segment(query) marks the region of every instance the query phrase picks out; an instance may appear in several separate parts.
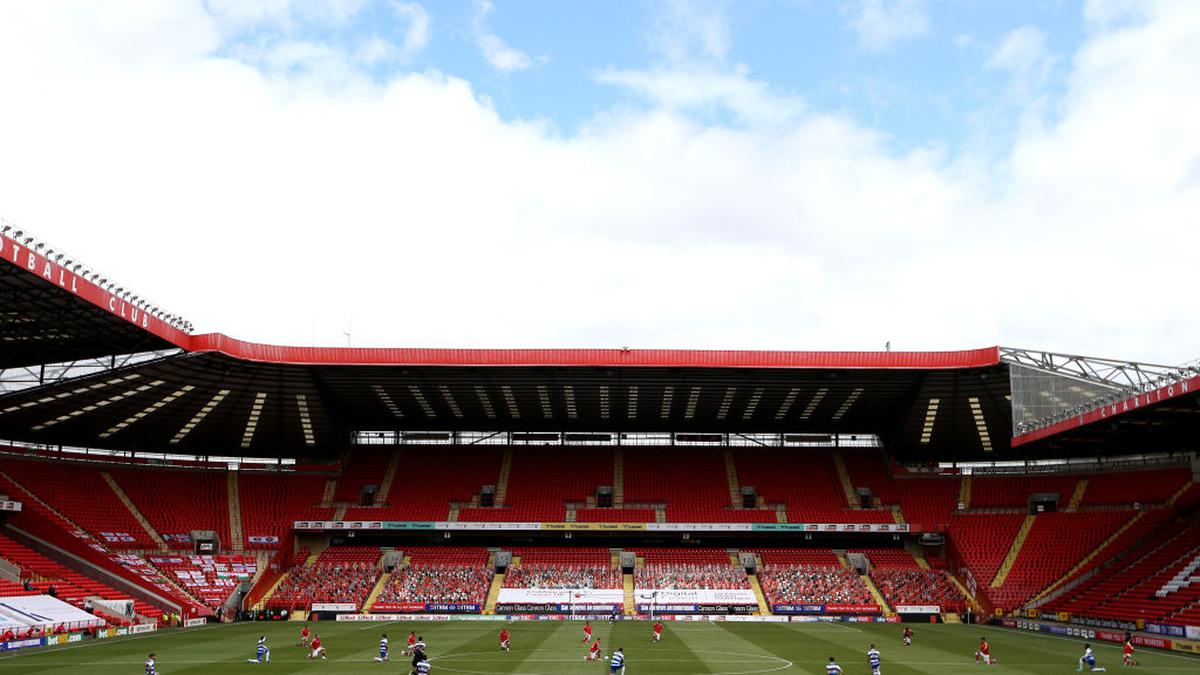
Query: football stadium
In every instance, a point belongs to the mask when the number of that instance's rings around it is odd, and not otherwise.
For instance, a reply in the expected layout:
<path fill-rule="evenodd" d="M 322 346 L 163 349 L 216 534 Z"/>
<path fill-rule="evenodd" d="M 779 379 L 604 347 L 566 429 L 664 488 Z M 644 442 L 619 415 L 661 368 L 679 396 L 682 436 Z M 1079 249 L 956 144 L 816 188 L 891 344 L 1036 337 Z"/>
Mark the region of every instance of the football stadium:
<path fill-rule="evenodd" d="M 259 667 L 276 672 L 588 673 L 825 673 L 961 673 L 980 666 L 1021 674 L 1135 667 L 1146 673 L 1197 672 L 1200 647 L 1200 369 L 998 347 L 946 352 L 396 349 L 273 346 L 192 331 L 192 325 L 11 224 L 0 235 L 3 350 L 0 359 L 0 669 L 7 673 L 127 672 L 208 673 Z"/>

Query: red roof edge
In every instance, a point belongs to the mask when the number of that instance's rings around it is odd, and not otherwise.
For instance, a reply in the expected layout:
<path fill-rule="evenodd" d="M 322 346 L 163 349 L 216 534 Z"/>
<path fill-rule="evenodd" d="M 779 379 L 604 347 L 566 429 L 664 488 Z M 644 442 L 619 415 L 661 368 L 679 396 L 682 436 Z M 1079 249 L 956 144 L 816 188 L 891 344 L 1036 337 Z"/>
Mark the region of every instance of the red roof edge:
<path fill-rule="evenodd" d="M 190 351 L 217 353 L 244 360 L 268 363 L 302 365 L 485 366 L 768 368 L 855 369 L 957 369 L 995 366 L 1000 363 L 999 347 L 960 351 L 926 352 L 838 352 L 629 349 L 466 349 L 297 347 L 268 345 L 242 341 L 220 334 L 191 335 Z"/>

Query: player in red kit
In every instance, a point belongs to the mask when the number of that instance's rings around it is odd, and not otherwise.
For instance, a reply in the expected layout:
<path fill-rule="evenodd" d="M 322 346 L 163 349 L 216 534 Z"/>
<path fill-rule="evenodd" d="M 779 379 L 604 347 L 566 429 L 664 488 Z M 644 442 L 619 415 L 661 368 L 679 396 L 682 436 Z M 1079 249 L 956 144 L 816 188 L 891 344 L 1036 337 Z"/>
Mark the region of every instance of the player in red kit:
<path fill-rule="evenodd" d="M 321 658 L 323 660 L 327 658 L 325 649 L 322 645 L 319 633 L 313 637 L 311 645 L 312 649 L 308 658 L 311 659 Z"/>
<path fill-rule="evenodd" d="M 585 623 L 585 626 L 583 630 L 584 634 L 582 642 L 588 643 L 592 641 L 592 628 L 589 621 Z"/>
<path fill-rule="evenodd" d="M 500 649 L 507 651 L 511 651 L 510 644 L 510 635 L 508 630 L 505 628 L 500 631 L 499 638 L 499 643 Z"/>
<path fill-rule="evenodd" d="M 1127 667 L 1137 666 L 1137 661 L 1133 658 L 1134 648 L 1130 639 L 1124 642 L 1123 651 L 1123 665 Z"/>
<path fill-rule="evenodd" d="M 902 636 L 903 642 L 903 646 L 907 647 L 911 646 L 912 641 L 913 633 L 910 627 L 905 626 Z"/>
<path fill-rule="evenodd" d="M 417 639 L 415 632 L 410 631 L 407 641 L 407 646 L 405 652 L 406 655 L 412 655 Z"/>
<path fill-rule="evenodd" d="M 661 641 L 663 628 L 661 621 L 656 621 L 653 627 L 652 645 Z"/>
<path fill-rule="evenodd" d="M 980 645 L 975 654 L 976 663 L 983 663 L 990 666 L 993 662 L 990 652 L 990 647 L 986 638 L 981 637 Z"/>
<path fill-rule="evenodd" d="M 585 661 L 594 661 L 598 659 L 603 659 L 603 655 L 599 639 L 597 639 L 591 643 L 591 646 L 585 658 Z"/>
<path fill-rule="evenodd" d="M 298 647 L 308 647 L 310 640 L 310 630 L 307 624 L 301 629 L 300 636 L 298 643 Z"/>

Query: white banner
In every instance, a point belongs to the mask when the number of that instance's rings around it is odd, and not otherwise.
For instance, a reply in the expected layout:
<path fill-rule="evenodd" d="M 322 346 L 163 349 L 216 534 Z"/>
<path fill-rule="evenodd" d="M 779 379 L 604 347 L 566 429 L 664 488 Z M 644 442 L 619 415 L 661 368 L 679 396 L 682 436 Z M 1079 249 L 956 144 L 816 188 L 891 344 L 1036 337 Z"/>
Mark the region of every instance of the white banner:
<path fill-rule="evenodd" d="M 183 626 L 186 628 L 202 626 L 207 623 L 206 619 L 202 618 L 196 619 L 188 619 L 183 622 Z"/>
<path fill-rule="evenodd" d="M 148 623 L 146 624 L 138 624 L 129 627 L 129 634 L 136 634 L 153 632 L 157 630 L 157 623 Z"/>
<path fill-rule="evenodd" d="M 9 500 L 0 500 L 0 511 L 19 512 L 22 510 L 22 503 L 20 502 Z"/>
<path fill-rule="evenodd" d="M 894 608 L 897 613 L 931 614 L 937 614 L 941 612 L 940 606 L 905 606 L 899 605 Z"/>
<path fill-rule="evenodd" d="M 677 605 L 682 604 L 705 605 L 757 605 L 757 600 L 753 591 L 748 589 L 636 589 L 635 594 L 636 604 L 666 604 Z"/>
<path fill-rule="evenodd" d="M 497 603 L 503 604 L 624 604 L 624 589 L 548 589 L 526 588 L 500 588 Z"/>
<path fill-rule="evenodd" d="M 313 603 L 311 606 L 311 611 L 318 612 L 324 611 L 329 612 L 353 612 L 357 610 L 357 605 L 354 603 Z"/>

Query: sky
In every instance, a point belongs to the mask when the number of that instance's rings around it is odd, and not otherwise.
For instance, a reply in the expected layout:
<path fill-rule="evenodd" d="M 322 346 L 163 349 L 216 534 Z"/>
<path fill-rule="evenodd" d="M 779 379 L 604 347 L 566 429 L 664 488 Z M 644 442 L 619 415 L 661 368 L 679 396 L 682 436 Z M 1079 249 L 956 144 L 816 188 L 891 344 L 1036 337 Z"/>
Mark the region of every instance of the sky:
<path fill-rule="evenodd" d="M 1001 345 L 1174 364 L 1200 358 L 1200 322 L 1195 274 L 1200 235 L 1200 3 L 1189 0 L 807 0 L 540 2 L 509 0 L 129 0 L 0 2 L 0 215 L 206 331 L 274 344 L 439 347 L 554 347 L 836 350 L 934 350 Z"/>

